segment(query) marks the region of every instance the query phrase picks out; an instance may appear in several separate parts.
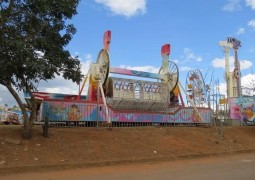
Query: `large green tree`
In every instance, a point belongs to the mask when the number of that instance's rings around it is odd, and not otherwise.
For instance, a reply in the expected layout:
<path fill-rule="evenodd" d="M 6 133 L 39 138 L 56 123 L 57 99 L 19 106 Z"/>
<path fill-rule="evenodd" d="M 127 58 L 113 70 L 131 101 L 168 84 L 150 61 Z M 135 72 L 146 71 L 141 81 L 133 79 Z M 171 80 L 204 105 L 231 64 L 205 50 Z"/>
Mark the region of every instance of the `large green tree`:
<path fill-rule="evenodd" d="M 53 79 L 56 75 L 60 75 L 75 82 L 79 83 L 82 77 L 80 69 L 80 61 L 76 58 L 71 56 L 70 52 L 64 48 L 69 43 L 76 31 L 75 27 L 71 24 L 66 22 L 69 20 L 77 13 L 77 7 L 79 3 L 79 0 L 0 0 L 0 84 L 6 87 L 16 100 L 22 111 L 24 119 L 24 131 L 22 135 L 23 138 L 31 138 L 31 128 L 36 116 L 36 110 L 37 106 L 35 98 L 32 92 L 37 91 L 37 85 L 39 81 Z M 29 93 L 31 97 L 31 115 L 27 116 L 26 108 L 18 94 L 17 91 L 25 91 Z"/>

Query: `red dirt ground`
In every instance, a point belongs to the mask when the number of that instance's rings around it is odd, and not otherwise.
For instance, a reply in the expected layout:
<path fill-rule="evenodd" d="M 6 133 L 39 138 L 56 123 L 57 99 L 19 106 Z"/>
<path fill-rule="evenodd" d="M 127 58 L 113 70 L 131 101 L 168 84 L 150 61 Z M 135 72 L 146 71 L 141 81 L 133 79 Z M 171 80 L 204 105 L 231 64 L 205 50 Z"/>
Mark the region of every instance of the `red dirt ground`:
<path fill-rule="evenodd" d="M 49 129 L 49 138 L 42 137 L 42 126 L 37 126 L 33 127 L 33 138 L 30 140 L 22 140 L 21 137 L 22 126 L 0 126 L 0 174 L 10 169 L 17 169 L 25 166 L 28 169 L 32 167 L 43 167 L 47 169 L 54 167 L 64 167 L 65 165 L 90 164 L 101 162 L 123 162 L 165 160 L 181 157 L 212 155 L 232 152 L 251 151 L 255 150 L 255 127 L 225 127 L 222 129 L 218 128 L 188 127 L 138 127 L 132 128 L 128 127 L 124 128 L 76 128 L 60 128 L 54 127 Z"/>

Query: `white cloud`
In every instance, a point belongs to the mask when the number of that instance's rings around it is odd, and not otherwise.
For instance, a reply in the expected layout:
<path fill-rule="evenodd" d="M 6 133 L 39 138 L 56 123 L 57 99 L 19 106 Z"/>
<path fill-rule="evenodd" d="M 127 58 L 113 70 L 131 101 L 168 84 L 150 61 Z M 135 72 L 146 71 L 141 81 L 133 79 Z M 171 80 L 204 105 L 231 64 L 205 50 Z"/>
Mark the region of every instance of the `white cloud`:
<path fill-rule="evenodd" d="M 79 90 L 76 84 L 75 84 L 77 88 L 61 87 L 56 87 L 50 88 L 46 87 L 43 92 L 53 93 L 68 94 L 78 94 Z"/>
<path fill-rule="evenodd" d="M 248 74 L 244 76 L 241 79 L 241 84 L 243 88 L 242 90 L 242 94 L 247 95 L 253 95 L 254 97 L 255 93 L 255 74 Z"/>
<path fill-rule="evenodd" d="M 159 69 L 158 67 L 150 66 L 132 66 L 120 65 L 121 68 L 129 69 L 134 70 L 147 72 L 158 73 Z"/>
<path fill-rule="evenodd" d="M 237 35 L 244 34 L 245 30 L 244 28 L 239 28 L 237 32 Z"/>
<path fill-rule="evenodd" d="M 81 66 L 82 64 L 81 69 L 81 70 L 83 74 L 87 74 L 88 71 L 91 63 L 93 62 L 92 57 L 92 55 L 90 54 L 86 54 L 85 57 L 85 61 L 81 61 Z"/>
<path fill-rule="evenodd" d="M 243 88 L 243 89 L 242 93 L 248 95 L 255 95 L 254 93 L 255 91 L 254 92 L 255 84 L 255 74 L 248 74 L 246 75 L 241 77 L 241 85 Z M 219 90 L 220 94 L 226 95 L 226 82 L 224 82 L 219 84 Z M 251 90 L 252 88 L 253 90 L 253 91 Z M 249 88 L 251 89 L 246 89 Z"/>
<path fill-rule="evenodd" d="M 253 65 L 251 61 L 245 60 L 240 60 L 242 61 L 238 61 L 240 62 L 240 66 L 241 70 L 248 69 L 251 67 L 253 66 L 251 65 Z"/>
<path fill-rule="evenodd" d="M 112 13 L 118 15 L 122 15 L 128 17 L 129 17 L 140 14 L 144 14 L 146 11 L 146 6 L 147 0 L 95 0 L 96 3 L 102 4 L 108 8 L 109 8 Z"/>
<path fill-rule="evenodd" d="M 196 61 L 201 62 L 202 61 L 202 57 L 198 56 L 196 59 Z"/>
<path fill-rule="evenodd" d="M 46 82 L 44 81 L 40 82 L 38 89 L 38 91 L 43 92 L 53 93 L 70 94 L 78 94 L 79 86 L 75 83 L 74 83 L 70 80 L 65 80 L 63 77 L 57 76 L 52 80 L 50 80 Z"/>
<path fill-rule="evenodd" d="M 223 68 L 224 70 L 225 66 L 225 58 L 215 58 L 212 62 L 212 66 L 215 68 Z M 233 66 L 233 61 L 234 63 L 233 58 L 234 57 L 230 58 L 229 57 L 230 66 Z"/>
<path fill-rule="evenodd" d="M 180 72 L 187 72 L 193 69 L 193 68 L 186 66 L 181 66 L 179 69 Z"/>
<path fill-rule="evenodd" d="M 90 54 L 86 54 L 85 57 L 86 60 L 92 60 L 92 55 Z"/>
<path fill-rule="evenodd" d="M 248 22 L 248 26 L 253 27 L 251 28 L 255 28 L 255 19 L 253 19 Z"/>
<path fill-rule="evenodd" d="M 179 64 L 179 60 L 175 59 L 171 60 L 176 64 Z"/>
<path fill-rule="evenodd" d="M 198 62 L 201 62 L 202 61 L 202 57 L 195 54 L 192 50 L 188 48 L 184 48 L 184 58 L 189 61 L 190 60 L 194 60 Z"/>
<path fill-rule="evenodd" d="M 248 6 L 249 6 L 253 9 L 255 9 L 255 0 L 246 0 L 247 7 Z"/>
<path fill-rule="evenodd" d="M 226 89 L 226 83 L 224 82 L 225 83 L 220 83 L 219 86 L 219 93 L 226 96 L 227 93 L 226 92 L 227 87 Z"/>
<path fill-rule="evenodd" d="M 42 81 L 40 82 L 38 87 L 38 91 L 45 92 L 53 93 L 70 94 L 78 94 L 79 89 L 79 85 L 78 85 L 70 80 L 67 80 L 62 77 L 58 76 L 57 76 L 52 80 L 46 81 L 48 82 Z M 0 105 L 8 104 L 10 106 L 16 105 L 17 103 L 16 101 L 9 92 L 4 86 L 0 85 Z M 82 67 L 81 66 L 82 74 L 86 75 L 88 71 L 90 65 L 93 60 L 91 54 L 86 54 L 84 59 L 83 61 L 80 57 L 81 61 Z M 82 94 L 86 95 L 88 86 L 88 80 Z M 23 96 L 23 92 L 18 92 L 19 95 L 24 102 Z M 80 53 L 76 53 L 77 55 Z M 82 81 L 81 84 L 83 83 Z"/>
<path fill-rule="evenodd" d="M 10 93 L 5 86 L 1 85 L 0 86 L 0 105 L 8 104 L 9 106 L 13 106 L 17 104 L 16 100 L 14 98 Z M 23 93 L 21 92 L 17 92 L 20 97 L 23 97 Z M 23 101 L 25 100 L 23 99 L 22 99 Z"/>
<path fill-rule="evenodd" d="M 255 88 L 255 74 L 248 74 L 244 76 L 242 76 L 241 80 L 241 84 L 243 87 L 254 88 Z"/>
<path fill-rule="evenodd" d="M 67 80 L 60 76 L 56 76 L 55 79 L 47 81 L 47 82 L 44 81 L 40 82 L 38 89 L 40 91 L 52 93 L 72 94 L 78 94 L 79 89 L 79 85 L 78 85 L 70 80 Z M 81 58 L 81 68 L 82 74 L 86 75 L 88 72 L 90 65 L 93 60 L 92 61 L 92 56 L 91 54 L 87 54 L 86 53 L 85 58 L 84 62 Z M 86 95 L 87 93 L 88 84 L 88 80 L 87 79 L 86 85 L 82 93 Z M 83 81 L 83 79 L 81 83 L 80 85 L 82 85 Z"/>
<path fill-rule="evenodd" d="M 240 1 L 242 0 L 228 0 L 228 3 L 224 5 L 223 10 L 226 11 L 231 11 L 240 10 L 241 8 Z"/>
<path fill-rule="evenodd" d="M 221 68 L 225 69 L 225 58 L 215 58 L 212 62 L 212 66 L 215 68 Z M 248 60 L 239 60 L 240 64 L 240 68 L 241 70 L 248 69 L 251 67 L 252 67 L 252 62 Z M 230 72 L 232 72 L 234 69 L 234 57 L 232 56 L 230 56 L 229 59 Z"/>

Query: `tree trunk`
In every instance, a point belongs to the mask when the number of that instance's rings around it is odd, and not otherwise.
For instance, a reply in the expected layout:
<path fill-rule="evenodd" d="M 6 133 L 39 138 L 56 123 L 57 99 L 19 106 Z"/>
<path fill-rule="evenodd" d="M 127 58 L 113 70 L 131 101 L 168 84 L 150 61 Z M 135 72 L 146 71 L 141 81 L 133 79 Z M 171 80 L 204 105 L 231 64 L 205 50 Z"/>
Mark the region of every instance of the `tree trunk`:
<path fill-rule="evenodd" d="M 24 132 L 22 138 L 26 139 L 30 139 L 32 136 L 32 131 L 31 131 L 33 123 L 34 122 L 36 118 L 37 104 L 36 100 L 31 88 L 30 87 L 27 82 L 25 78 L 23 77 L 22 76 L 21 80 L 26 86 L 26 91 L 28 92 L 30 96 L 31 106 L 31 113 L 29 118 L 26 122 L 26 126 L 24 123 Z"/>
<path fill-rule="evenodd" d="M 10 84 L 4 86 L 6 86 L 6 87 L 15 99 L 16 100 L 18 104 L 21 109 L 24 120 L 24 128 L 22 134 L 22 138 L 25 139 L 31 139 L 32 135 L 32 131 L 31 131 L 33 119 L 31 118 L 33 118 L 35 113 L 32 112 L 33 110 L 34 109 L 35 109 L 36 112 L 36 108 L 37 107 L 33 108 L 32 108 L 31 115 L 30 117 L 28 116 L 26 108 L 19 96 Z M 35 103 L 32 103 L 32 106 L 35 104 L 35 107 L 36 105 Z M 33 99 L 35 99 L 34 97 Z"/>

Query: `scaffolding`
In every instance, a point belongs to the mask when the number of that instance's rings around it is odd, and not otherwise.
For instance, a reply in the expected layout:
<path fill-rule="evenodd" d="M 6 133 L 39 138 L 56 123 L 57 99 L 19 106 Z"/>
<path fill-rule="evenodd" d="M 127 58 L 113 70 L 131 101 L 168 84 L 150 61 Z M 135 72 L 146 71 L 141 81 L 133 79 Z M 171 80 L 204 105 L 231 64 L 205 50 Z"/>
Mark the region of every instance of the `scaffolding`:
<path fill-rule="evenodd" d="M 215 84 L 215 90 L 214 88 L 211 95 L 210 93 L 209 100 L 209 106 L 212 110 L 213 113 L 212 114 L 215 126 L 218 125 L 228 124 L 227 121 L 229 118 L 229 111 L 228 102 L 226 96 L 226 95 L 220 93 L 219 88 L 219 81 L 216 81 Z"/>

